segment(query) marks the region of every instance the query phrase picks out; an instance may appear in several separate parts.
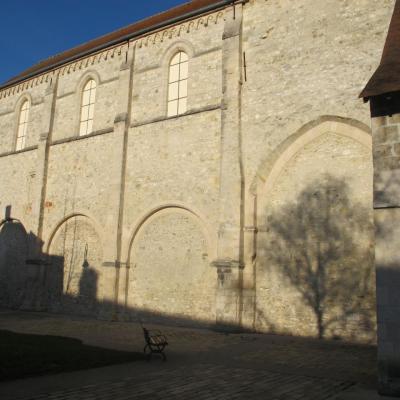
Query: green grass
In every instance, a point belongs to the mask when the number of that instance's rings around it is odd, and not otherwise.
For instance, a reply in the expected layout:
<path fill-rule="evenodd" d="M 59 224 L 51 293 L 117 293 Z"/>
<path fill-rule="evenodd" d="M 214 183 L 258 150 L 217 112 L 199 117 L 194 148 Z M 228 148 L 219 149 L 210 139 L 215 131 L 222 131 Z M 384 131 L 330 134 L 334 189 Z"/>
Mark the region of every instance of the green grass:
<path fill-rule="evenodd" d="M 47 336 L 23 334 L 0 330 L 0 381 L 10 380 L 38 375 L 52 374 L 66 371 L 70 371 L 93 368 L 115 364 L 135 361 L 144 359 L 144 355 L 140 353 L 118 351 L 84 345 L 80 340 L 76 339 L 53 336 Z"/>

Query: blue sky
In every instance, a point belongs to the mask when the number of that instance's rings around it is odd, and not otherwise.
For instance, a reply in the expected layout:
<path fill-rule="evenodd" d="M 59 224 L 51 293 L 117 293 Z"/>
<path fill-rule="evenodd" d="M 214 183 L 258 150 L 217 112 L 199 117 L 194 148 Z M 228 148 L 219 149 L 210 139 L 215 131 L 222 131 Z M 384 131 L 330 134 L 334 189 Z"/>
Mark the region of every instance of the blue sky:
<path fill-rule="evenodd" d="M 20 0 L 16 1 L 4 0 L 0 2 L 0 13 L 1 17 L 0 32 L 0 84 L 39 61 L 70 48 L 134 22 L 188 1 L 189 0 L 150 0 L 146 1 L 132 0 L 114 0 L 110 1 L 100 0 Z"/>

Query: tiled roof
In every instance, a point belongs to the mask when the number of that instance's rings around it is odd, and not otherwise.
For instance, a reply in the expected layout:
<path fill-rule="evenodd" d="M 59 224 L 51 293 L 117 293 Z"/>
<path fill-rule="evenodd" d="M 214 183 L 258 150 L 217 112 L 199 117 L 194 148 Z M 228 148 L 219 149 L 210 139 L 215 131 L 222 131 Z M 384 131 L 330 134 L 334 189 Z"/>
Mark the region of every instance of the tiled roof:
<path fill-rule="evenodd" d="M 42 61 L 27 69 L 0 86 L 0 88 L 9 86 L 29 78 L 35 75 L 52 69 L 65 63 L 102 49 L 112 45 L 117 44 L 136 36 L 139 36 L 165 26 L 172 25 L 184 19 L 187 19 L 195 16 L 227 5 L 236 1 L 231 0 L 194 0 L 137 22 L 113 32 L 100 37 L 66 51 Z"/>
<path fill-rule="evenodd" d="M 400 91 L 400 0 L 396 0 L 395 7 L 382 57 L 380 65 L 370 80 L 360 96 L 366 99 L 375 96 L 396 91 Z"/>

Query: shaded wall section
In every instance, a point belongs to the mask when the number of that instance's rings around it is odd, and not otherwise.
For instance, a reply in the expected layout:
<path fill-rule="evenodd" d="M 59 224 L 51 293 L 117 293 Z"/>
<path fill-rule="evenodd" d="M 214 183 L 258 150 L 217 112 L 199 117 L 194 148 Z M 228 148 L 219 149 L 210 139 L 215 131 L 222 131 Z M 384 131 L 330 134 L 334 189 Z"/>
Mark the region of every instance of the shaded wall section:
<path fill-rule="evenodd" d="M 313 140 L 292 156 L 281 169 L 274 182 L 265 188 L 260 204 L 260 229 L 258 240 L 256 324 L 258 330 L 328 338 L 340 338 L 359 341 L 375 341 L 375 302 L 373 258 L 372 186 L 370 149 L 351 138 L 328 132 Z"/>
<path fill-rule="evenodd" d="M 56 256 L 49 256 L 41 251 L 42 242 L 32 232 L 28 233 L 22 223 L 18 220 L 11 217 L 11 206 L 7 206 L 6 218 L 0 222 L 0 307 L 40 311 L 45 310 L 49 304 L 48 287 L 46 284 L 49 276 L 54 284 L 59 278 L 59 271 L 53 267 L 62 264 L 62 259 Z M 51 290 L 58 299 L 62 294 L 62 286 L 58 285 L 54 285 Z"/>
<path fill-rule="evenodd" d="M 53 273 L 48 275 L 48 280 L 47 284 L 51 298 L 50 307 L 53 311 L 60 311 L 86 315 L 96 315 L 98 311 L 98 297 L 100 281 L 102 258 L 102 250 L 101 241 L 89 218 L 79 215 L 71 218 L 64 222 L 58 229 L 51 243 L 50 250 L 50 254 L 57 256 L 57 262 L 52 265 Z"/>
<path fill-rule="evenodd" d="M 31 279 L 31 267 L 26 265 L 26 261 L 28 256 L 28 235 L 23 225 L 17 221 L 4 222 L 0 229 L 0 304 L 7 307 L 14 308 L 19 308 L 24 304 L 28 289 L 28 284 Z"/>

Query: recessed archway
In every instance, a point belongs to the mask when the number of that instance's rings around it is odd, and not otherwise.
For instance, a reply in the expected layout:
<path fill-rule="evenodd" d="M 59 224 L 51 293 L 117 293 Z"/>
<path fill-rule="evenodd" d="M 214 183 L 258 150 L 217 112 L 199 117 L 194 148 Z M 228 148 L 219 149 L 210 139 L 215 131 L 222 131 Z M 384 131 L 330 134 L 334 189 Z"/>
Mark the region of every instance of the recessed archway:
<path fill-rule="evenodd" d="M 266 331 L 270 330 L 304 336 L 339 337 L 354 340 L 374 341 L 374 324 L 373 255 L 370 248 L 373 239 L 372 218 L 372 178 L 371 137 L 361 125 L 336 118 L 312 124 L 283 143 L 276 154 L 260 168 L 256 190 L 258 202 L 257 217 L 259 231 L 257 241 L 257 329 Z"/>
<path fill-rule="evenodd" d="M 60 310 L 82 314 L 96 314 L 99 303 L 100 282 L 102 258 L 102 243 L 92 220 L 85 215 L 77 214 L 65 219 L 59 224 L 52 236 L 49 245 L 49 252 L 53 263 L 47 274 L 47 285 L 49 289 L 49 304 L 56 311 Z"/>
<path fill-rule="evenodd" d="M 195 214 L 184 208 L 171 206 L 152 212 L 138 227 L 133 237 L 129 257 L 129 268 L 127 303 L 128 312 L 138 313 L 144 318 L 148 317 L 154 320 L 161 319 L 167 319 L 171 322 L 207 323 L 211 324 L 215 322 L 215 294 L 217 279 L 216 271 L 210 264 L 211 258 L 209 242 L 209 236 L 201 221 Z"/>

